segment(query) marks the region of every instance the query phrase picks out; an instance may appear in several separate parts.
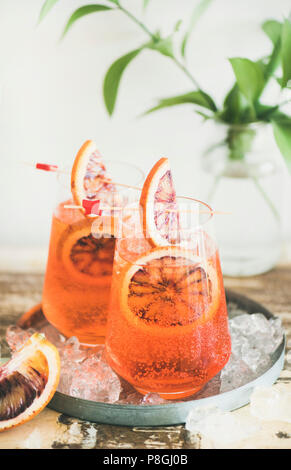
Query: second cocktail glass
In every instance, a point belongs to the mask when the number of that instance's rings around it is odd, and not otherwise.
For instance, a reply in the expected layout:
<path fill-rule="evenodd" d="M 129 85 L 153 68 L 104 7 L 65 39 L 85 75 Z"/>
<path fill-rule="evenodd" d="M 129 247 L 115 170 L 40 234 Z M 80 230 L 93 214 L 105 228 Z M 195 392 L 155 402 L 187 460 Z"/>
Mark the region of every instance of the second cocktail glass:
<path fill-rule="evenodd" d="M 123 217 L 123 236 L 116 244 L 111 296 L 106 341 L 107 360 L 113 369 L 142 393 L 155 392 L 164 398 L 180 398 L 194 394 L 222 369 L 229 359 L 231 347 L 224 288 L 217 247 L 212 234 L 212 210 L 208 205 L 196 200 L 187 198 L 177 198 L 180 217 L 179 237 L 174 244 L 154 247 L 150 245 L 142 227 L 142 208 L 138 206 L 129 206 L 128 211 L 133 216 Z M 159 211 L 162 215 L 169 211 L 169 205 L 161 203 Z"/>

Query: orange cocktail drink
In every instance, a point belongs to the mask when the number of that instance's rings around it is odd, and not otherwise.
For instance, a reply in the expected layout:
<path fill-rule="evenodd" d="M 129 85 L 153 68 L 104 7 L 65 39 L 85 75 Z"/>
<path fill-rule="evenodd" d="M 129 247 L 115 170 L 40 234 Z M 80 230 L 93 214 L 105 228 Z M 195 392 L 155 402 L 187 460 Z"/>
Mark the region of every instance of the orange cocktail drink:
<path fill-rule="evenodd" d="M 81 343 L 92 345 L 104 342 L 112 273 L 118 212 L 113 208 L 130 200 L 129 190 L 122 187 L 120 191 L 112 184 L 103 183 L 100 179 L 100 158 L 96 159 L 94 146 L 90 142 L 85 144 L 87 153 L 84 168 L 83 180 L 78 173 L 73 180 L 72 188 L 73 198 L 65 185 L 61 185 L 60 201 L 53 214 L 49 252 L 43 292 L 43 310 L 47 320 L 66 336 L 77 336 Z M 105 162 L 109 175 L 121 181 L 135 183 L 142 177 L 142 173 L 135 167 L 121 162 Z M 102 213 L 87 215 L 75 203 L 82 203 L 81 197 L 85 197 L 103 207 Z M 62 177 L 63 182 L 67 183 L 68 178 Z M 80 184 L 82 189 L 77 189 Z M 102 161 L 102 172 L 104 166 Z"/>
<path fill-rule="evenodd" d="M 230 357 L 231 347 L 225 295 L 219 257 L 216 244 L 212 235 L 212 210 L 206 204 L 187 198 L 177 198 L 172 188 L 172 179 L 167 166 L 167 161 L 160 161 L 154 168 L 154 172 L 150 174 L 150 179 L 158 173 L 158 180 L 155 187 L 146 180 L 140 201 L 139 211 L 140 217 L 133 216 L 127 224 L 134 228 L 125 227 L 123 238 L 117 240 L 116 245 L 106 342 L 107 359 L 113 369 L 142 393 L 155 392 L 164 398 L 178 398 L 192 395 L 201 388 L 224 367 Z M 152 198 L 148 204 L 148 195 Z M 167 228 L 171 224 L 171 233 Z"/>
<path fill-rule="evenodd" d="M 112 368 L 142 393 L 156 392 L 165 398 L 171 398 L 187 396 L 196 392 L 222 369 L 228 360 L 231 348 L 224 289 L 218 254 L 215 246 L 206 246 L 212 244 L 209 239 L 203 240 L 206 234 L 200 232 L 200 246 L 190 250 L 179 247 L 162 247 L 139 253 L 135 262 L 136 253 L 141 247 L 140 241 L 126 238 L 117 242 L 112 285 L 112 298 L 109 317 L 107 343 L 107 357 Z"/>
<path fill-rule="evenodd" d="M 69 200 L 64 203 L 60 203 L 53 214 L 50 244 L 42 301 L 44 313 L 49 321 L 53 325 L 67 337 L 76 336 L 82 343 L 93 344 L 104 342 L 104 338 L 110 289 L 115 240 L 114 235 L 110 237 L 103 237 L 101 233 L 99 238 L 95 238 L 92 232 L 92 219 L 87 218 L 77 209 L 67 209 L 63 207 L 73 203 Z"/>

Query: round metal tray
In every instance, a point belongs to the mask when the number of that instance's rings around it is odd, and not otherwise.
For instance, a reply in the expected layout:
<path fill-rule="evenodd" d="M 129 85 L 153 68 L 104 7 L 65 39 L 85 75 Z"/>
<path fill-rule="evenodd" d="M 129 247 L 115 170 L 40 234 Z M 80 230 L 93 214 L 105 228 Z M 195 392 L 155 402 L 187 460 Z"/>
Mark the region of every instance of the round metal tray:
<path fill-rule="evenodd" d="M 218 407 L 226 411 L 231 411 L 245 405 L 249 402 L 251 393 L 256 386 L 261 385 L 265 386 L 272 385 L 276 380 L 280 374 L 284 364 L 285 338 L 272 356 L 272 365 L 265 373 L 259 376 L 254 380 L 244 385 L 233 390 L 204 398 L 159 405 L 146 405 L 110 404 L 91 401 L 73 397 L 56 392 L 48 406 L 52 409 L 65 414 L 78 418 L 89 421 L 108 424 L 128 426 L 137 426 L 141 427 L 152 426 L 172 425 L 184 423 L 189 412 L 193 407 L 213 405 Z M 268 318 L 274 318 L 274 315 L 261 305 L 244 296 L 239 295 L 226 289 L 227 302 L 233 302 L 250 314 L 258 312 L 264 314 Z"/>

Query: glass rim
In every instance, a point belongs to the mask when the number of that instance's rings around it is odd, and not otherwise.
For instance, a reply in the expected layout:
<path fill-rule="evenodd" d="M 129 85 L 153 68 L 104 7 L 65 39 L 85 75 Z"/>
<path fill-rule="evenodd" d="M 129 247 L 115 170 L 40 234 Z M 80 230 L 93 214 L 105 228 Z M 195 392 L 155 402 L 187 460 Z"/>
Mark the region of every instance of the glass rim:
<path fill-rule="evenodd" d="M 200 204 L 200 205 L 205 207 L 205 208 L 209 213 L 209 218 L 203 222 L 198 225 L 201 226 L 205 225 L 212 220 L 214 213 L 213 208 L 207 203 L 196 198 L 194 198 L 186 196 L 176 196 L 176 199 L 183 199 Z"/>
<path fill-rule="evenodd" d="M 179 232 L 182 238 L 176 243 L 165 244 L 168 248 L 175 247 L 175 248 L 179 247 L 183 249 L 189 250 L 194 240 L 198 240 L 206 233 L 212 237 L 213 233 L 213 229 L 210 225 L 214 214 L 214 212 L 210 205 L 198 199 L 185 196 L 177 196 L 177 201 L 186 201 L 188 206 L 188 210 L 185 206 L 185 212 L 186 212 L 184 220 L 180 218 L 180 225 Z M 137 202 L 124 207 L 123 216 L 119 218 L 120 227 L 122 227 L 117 238 L 118 243 L 129 239 L 134 240 L 146 240 L 151 238 L 151 228 L 146 228 L 150 232 L 144 233 L 145 228 L 141 218 L 140 212 L 141 208 L 145 209 Z M 126 212 L 128 208 L 129 215 L 132 210 L 136 211 L 137 216 L 126 218 Z M 189 210 L 189 203 L 194 205 L 193 210 Z M 183 208 L 178 208 L 179 214 L 183 213 Z M 201 219 L 201 209 L 203 214 Z M 163 242 L 160 246 L 164 246 Z M 193 218 L 193 213 L 195 217 Z"/>

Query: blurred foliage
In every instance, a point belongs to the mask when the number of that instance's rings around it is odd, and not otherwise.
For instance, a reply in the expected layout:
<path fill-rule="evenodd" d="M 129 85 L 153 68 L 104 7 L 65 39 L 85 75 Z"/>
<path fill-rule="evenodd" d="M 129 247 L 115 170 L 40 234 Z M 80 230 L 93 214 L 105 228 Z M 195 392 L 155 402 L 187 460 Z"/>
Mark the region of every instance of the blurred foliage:
<path fill-rule="evenodd" d="M 279 89 L 291 89 L 291 19 L 286 19 L 282 22 L 271 19 L 264 22 L 262 26 L 262 32 L 269 38 L 270 50 L 268 56 L 253 61 L 248 58 L 237 57 L 229 59 L 234 75 L 234 83 L 221 105 L 215 102 L 214 98 L 202 88 L 187 66 L 186 56 L 189 39 L 193 30 L 202 16 L 210 6 L 213 0 L 201 0 L 197 2 L 189 21 L 177 20 L 172 32 L 164 38 L 160 31 L 152 32 L 143 20 L 138 19 L 133 13 L 123 6 L 120 0 L 105 0 L 97 4 L 84 5 L 74 11 L 68 20 L 64 29 L 63 36 L 68 32 L 76 21 L 85 16 L 93 13 L 109 11 L 119 12 L 125 15 L 139 27 L 147 35 L 148 41 L 138 45 L 131 51 L 114 61 L 106 73 L 103 86 L 103 93 L 105 105 L 110 116 L 114 113 L 119 87 L 123 73 L 129 64 L 144 50 L 151 50 L 165 56 L 170 60 L 184 73 L 191 83 L 191 89 L 182 95 L 167 97 L 159 100 L 155 106 L 144 113 L 148 114 L 166 108 L 184 104 L 191 105 L 197 113 L 205 119 L 212 119 L 229 125 L 229 130 L 225 142 L 229 148 L 229 157 L 233 159 L 242 159 L 250 148 L 254 137 L 251 124 L 260 122 L 271 123 L 273 127 L 275 139 L 280 150 L 289 165 L 291 164 L 291 116 L 284 113 L 282 109 L 291 99 L 276 103 L 271 105 L 263 102 L 262 96 L 270 81 L 274 82 Z M 45 0 L 41 10 L 39 20 L 43 20 L 49 11 L 57 4 L 60 0 Z M 141 0 L 143 10 L 150 6 L 150 0 Z M 182 41 L 177 32 L 182 30 Z"/>

